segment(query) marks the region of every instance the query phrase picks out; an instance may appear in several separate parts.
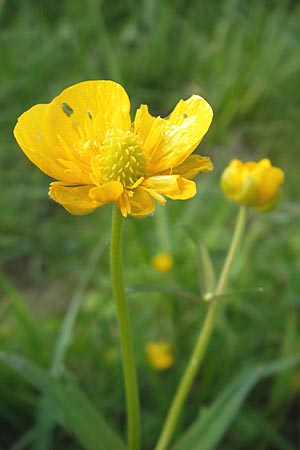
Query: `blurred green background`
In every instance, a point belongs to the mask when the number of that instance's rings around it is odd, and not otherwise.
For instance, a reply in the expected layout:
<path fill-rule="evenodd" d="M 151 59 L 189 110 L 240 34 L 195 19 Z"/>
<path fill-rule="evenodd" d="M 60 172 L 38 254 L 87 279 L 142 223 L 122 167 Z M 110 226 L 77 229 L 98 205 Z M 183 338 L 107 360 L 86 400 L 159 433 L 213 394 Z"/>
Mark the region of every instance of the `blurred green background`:
<path fill-rule="evenodd" d="M 166 207 L 169 240 L 175 263 L 173 270 L 166 274 L 157 273 L 150 265 L 151 257 L 160 250 L 159 225 L 155 215 L 142 220 L 126 219 L 125 277 L 127 286 L 152 285 L 198 293 L 197 261 L 192 235 L 205 242 L 219 271 L 232 234 L 237 207 L 225 199 L 219 188 L 220 174 L 231 159 L 256 160 L 266 157 L 285 171 L 286 177 L 281 203 L 271 214 L 250 213 L 247 233 L 232 277 L 226 311 L 219 322 L 178 431 L 182 431 L 198 413 L 200 406 L 210 403 L 244 367 L 299 352 L 300 256 L 299 152 L 300 68 L 300 5 L 298 1 L 176 0 L 117 0 L 113 2 L 94 0 L 0 0 L 0 7 L 0 264 L 0 348 L 19 353 L 47 369 L 64 313 L 74 295 L 81 296 L 82 304 L 65 364 L 88 395 L 116 428 L 124 432 L 124 403 L 118 339 L 114 308 L 111 297 L 108 262 L 108 248 L 111 205 L 100 208 L 89 216 L 73 217 L 47 197 L 49 179 L 28 161 L 13 139 L 12 132 L 18 116 L 34 104 L 48 102 L 67 86 L 88 79 L 112 79 L 122 83 L 131 98 L 133 112 L 142 103 L 147 103 L 153 115 L 168 115 L 179 99 L 201 94 L 214 107 L 214 121 L 199 150 L 200 154 L 212 156 L 215 167 L 214 173 L 199 175 L 197 198 L 186 202 L 168 202 Z M 147 292 L 133 288 L 128 298 L 132 315 L 143 411 L 143 449 L 151 450 L 202 319 L 206 306 L 174 294 Z M 295 367 L 261 383 L 255 388 L 222 442 L 222 450 L 292 450 L 299 447 L 300 369 Z M 0 448 L 14 450 L 35 448 L 39 394 L 2 364 L 0 370 Z M 158 339 L 171 340 L 175 349 L 175 365 L 165 373 L 158 373 L 148 366 L 144 351 L 145 342 Z M 69 434 L 57 426 L 50 449 L 73 450 L 82 448 Z"/>

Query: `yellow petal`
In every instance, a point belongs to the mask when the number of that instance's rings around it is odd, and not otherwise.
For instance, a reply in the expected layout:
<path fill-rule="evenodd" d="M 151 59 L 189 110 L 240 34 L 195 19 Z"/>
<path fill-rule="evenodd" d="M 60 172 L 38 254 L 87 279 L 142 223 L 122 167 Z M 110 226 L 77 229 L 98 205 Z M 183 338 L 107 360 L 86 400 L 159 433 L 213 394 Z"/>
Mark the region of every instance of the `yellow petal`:
<path fill-rule="evenodd" d="M 66 89 L 49 104 L 52 121 L 52 128 L 59 134 L 63 136 L 67 143 L 73 143 L 80 132 L 87 135 L 89 137 L 93 136 L 98 139 L 102 140 L 107 130 L 117 129 L 126 131 L 130 129 L 131 124 L 130 113 L 130 102 L 127 93 L 121 85 L 112 81 L 104 80 L 95 80 L 78 83 Z M 80 125 L 80 130 L 77 129 Z"/>
<path fill-rule="evenodd" d="M 154 122 L 158 120 L 159 121 L 163 119 L 159 118 L 156 118 L 151 115 L 148 110 L 148 106 L 146 105 L 141 105 L 139 109 L 136 112 L 134 123 L 134 131 L 138 134 L 140 138 L 142 143 L 144 144 L 149 135 Z M 151 144 L 149 144 L 145 147 L 151 147 Z"/>
<path fill-rule="evenodd" d="M 28 158 L 41 170 L 48 175 L 57 179 L 64 179 L 64 168 L 58 160 L 62 155 L 62 153 L 57 146 L 57 138 L 54 132 L 49 134 L 49 105 L 40 104 L 35 106 L 20 116 L 14 130 L 15 137 L 19 145 Z"/>
<path fill-rule="evenodd" d="M 154 192 L 161 194 L 172 199 L 179 199 L 183 200 L 191 198 L 196 194 L 196 186 L 194 182 L 183 178 L 178 175 L 167 175 L 163 176 L 156 176 L 147 178 L 141 185 L 143 188 L 148 189 L 152 196 Z"/>
<path fill-rule="evenodd" d="M 50 184 L 49 195 L 52 199 L 59 203 L 70 213 L 76 215 L 82 215 L 87 214 L 93 211 L 97 207 L 103 205 L 99 202 L 94 201 L 89 198 L 89 192 L 92 187 L 91 185 L 79 186 L 65 186 L 60 182 L 54 182 Z"/>
<path fill-rule="evenodd" d="M 101 186 L 92 188 L 89 192 L 89 197 L 93 200 L 94 200 L 103 204 L 111 202 L 117 201 L 123 192 L 123 185 L 118 181 L 112 181 Z"/>
<path fill-rule="evenodd" d="M 265 202 L 258 206 L 255 206 L 255 210 L 256 209 L 261 212 L 268 212 L 274 209 L 277 205 L 280 199 L 281 193 L 279 192 L 277 192 L 270 200 Z"/>
<path fill-rule="evenodd" d="M 154 117 L 149 113 L 147 105 L 141 105 L 141 107 L 137 110 L 134 122 L 134 129 L 135 133 L 139 136 L 141 143 L 142 148 L 147 156 L 148 162 L 148 167 L 147 174 L 151 175 L 158 172 L 153 165 L 152 160 L 152 155 L 157 151 L 158 151 L 162 143 L 165 124 L 165 120 L 160 117 Z"/>
<path fill-rule="evenodd" d="M 192 179 L 197 176 L 199 172 L 209 172 L 213 170 L 213 165 L 209 157 L 205 157 L 195 154 L 189 156 L 182 164 L 178 166 L 173 169 L 172 174 L 178 174 L 187 179 Z"/>
<path fill-rule="evenodd" d="M 20 146 L 29 159 L 47 175 L 70 184 L 86 184 L 89 176 L 90 168 L 90 161 L 93 154 L 93 143 L 95 139 L 101 141 L 106 131 L 110 129 L 129 130 L 131 122 L 129 113 L 130 103 L 125 90 L 116 82 L 100 80 L 83 82 L 70 87 L 65 90 L 48 104 L 36 105 L 20 116 L 14 131 L 15 136 Z M 72 163 L 80 169 L 73 173 L 67 163 Z"/>
<path fill-rule="evenodd" d="M 128 192 L 126 191 L 124 191 L 117 201 L 117 204 L 123 216 L 126 217 L 131 213 L 131 206 L 129 200 Z"/>
<path fill-rule="evenodd" d="M 225 169 L 221 177 L 221 187 L 226 196 L 232 200 L 242 204 L 250 206 L 255 200 L 257 193 L 257 185 L 250 171 L 250 166 L 247 166 L 239 160 L 235 159 L 230 162 L 229 166 Z"/>
<path fill-rule="evenodd" d="M 168 196 L 172 199 L 176 200 L 176 199 L 180 200 L 184 200 L 189 199 L 195 196 L 197 191 L 195 182 L 186 179 L 182 177 L 178 177 L 178 187 L 179 189 L 178 193 L 174 193 L 172 196 Z"/>
<path fill-rule="evenodd" d="M 179 165 L 196 149 L 209 127 L 212 120 L 213 113 L 209 104 L 202 98 L 196 95 L 194 95 L 185 101 L 181 99 L 168 119 L 154 118 L 148 113 L 147 108 L 143 107 L 137 112 L 135 123 L 135 129 L 141 139 L 143 147 L 149 158 L 147 175 L 151 175 Z"/>
<path fill-rule="evenodd" d="M 284 180 L 284 175 L 283 171 L 279 168 L 275 167 L 271 167 L 267 168 L 263 168 L 257 172 L 256 180 L 258 188 L 255 207 L 261 205 L 273 199 L 273 197 L 277 196 L 279 190 Z M 254 176 L 256 175 L 254 172 Z"/>
<path fill-rule="evenodd" d="M 140 217 L 144 217 L 148 215 L 154 211 L 155 207 L 155 203 L 153 199 L 149 193 L 147 191 L 140 188 L 138 188 L 134 191 L 132 196 L 128 196 L 128 198 L 130 205 L 130 212 L 127 212 L 130 214 L 134 216 Z"/>

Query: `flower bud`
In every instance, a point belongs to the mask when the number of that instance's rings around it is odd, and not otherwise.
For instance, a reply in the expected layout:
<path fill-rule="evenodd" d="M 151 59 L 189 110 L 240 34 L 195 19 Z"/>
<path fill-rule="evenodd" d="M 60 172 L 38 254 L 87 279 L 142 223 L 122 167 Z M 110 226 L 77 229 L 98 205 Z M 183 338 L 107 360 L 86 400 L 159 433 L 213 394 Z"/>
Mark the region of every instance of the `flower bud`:
<path fill-rule="evenodd" d="M 230 199 L 240 204 L 253 207 L 260 211 L 271 211 L 277 204 L 279 199 L 281 186 L 284 180 L 284 173 L 280 168 L 272 166 L 270 160 L 265 158 L 256 163 L 251 161 L 244 163 L 237 159 L 232 160 L 229 165 L 224 171 L 221 178 L 221 187 L 226 196 Z"/>

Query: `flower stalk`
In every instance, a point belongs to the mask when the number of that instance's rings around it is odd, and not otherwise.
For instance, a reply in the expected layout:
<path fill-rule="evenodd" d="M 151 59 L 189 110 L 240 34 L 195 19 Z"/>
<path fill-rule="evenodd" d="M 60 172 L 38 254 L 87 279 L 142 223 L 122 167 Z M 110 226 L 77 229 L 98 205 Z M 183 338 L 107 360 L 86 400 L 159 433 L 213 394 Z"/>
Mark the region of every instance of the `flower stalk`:
<path fill-rule="evenodd" d="M 247 210 L 245 206 L 241 206 L 239 211 L 233 236 L 221 273 L 217 286 L 209 302 L 205 318 L 193 351 L 184 373 L 182 377 L 170 408 L 168 414 L 155 450 L 166 450 L 170 442 L 174 432 L 181 412 L 185 401 L 190 390 L 191 386 L 200 367 L 208 345 L 212 332 L 214 328 L 220 307 L 220 296 L 226 287 L 234 260 L 236 254 L 245 228 L 247 214 Z"/>
<path fill-rule="evenodd" d="M 120 341 L 122 357 L 125 389 L 126 400 L 127 418 L 128 446 L 129 450 L 137 450 L 141 447 L 139 443 L 140 437 L 140 413 L 137 378 L 135 362 L 132 341 L 132 337 L 130 323 L 125 294 L 123 276 L 122 251 L 122 216 L 118 208 L 114 205 L 113 209 L 111 233 L 110 254 L 110 262 L 112 285 L 116 308 L 120 337 Z"/>

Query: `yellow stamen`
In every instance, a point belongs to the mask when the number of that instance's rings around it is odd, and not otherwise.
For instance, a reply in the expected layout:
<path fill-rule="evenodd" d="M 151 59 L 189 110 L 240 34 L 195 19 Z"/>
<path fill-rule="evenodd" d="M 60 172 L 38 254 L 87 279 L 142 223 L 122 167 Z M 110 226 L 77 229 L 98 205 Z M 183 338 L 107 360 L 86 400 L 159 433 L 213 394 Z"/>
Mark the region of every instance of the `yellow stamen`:
<path fill-rule="evenodd" d="M 145 174 L 146 162 L 144 153 L 140 146 L 138 138 L 135 134 L 129 131 L 125 132 L 119 129 L 118 132 L 108 132 L 101 145 L 100 154 L 97 158 L 99 164 L 100 174 L 103 184 L 112 181 L 120 181 L 125 187 L 132 187 L 135 182 Z"/>

